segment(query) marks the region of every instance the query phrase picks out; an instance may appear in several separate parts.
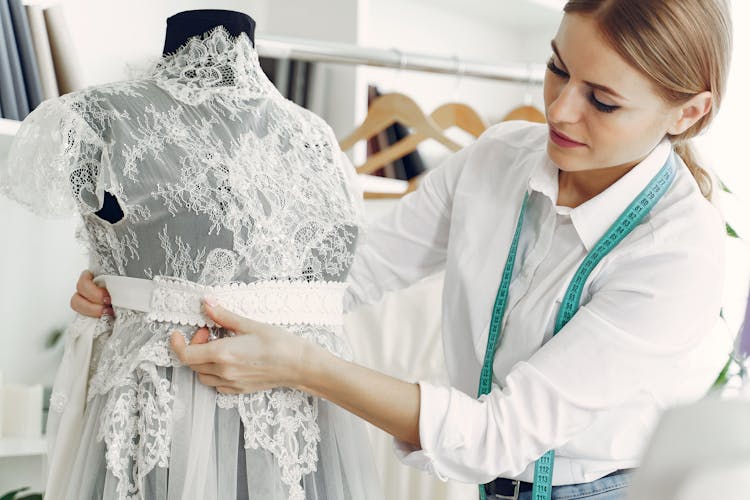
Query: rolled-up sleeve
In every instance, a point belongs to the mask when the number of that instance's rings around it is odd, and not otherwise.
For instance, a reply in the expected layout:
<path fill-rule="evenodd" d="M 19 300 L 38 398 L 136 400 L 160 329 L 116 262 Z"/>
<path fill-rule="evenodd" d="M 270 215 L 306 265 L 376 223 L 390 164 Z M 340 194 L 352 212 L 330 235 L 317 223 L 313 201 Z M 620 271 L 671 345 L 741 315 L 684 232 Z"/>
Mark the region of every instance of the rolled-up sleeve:
<path fill-rule="evenodd" d="M 548 450 L 560 447 L 586 430 L 599 415 L 643 398 L 650 398 L 658 408 L 697 399 L 709 389 L 731 351 L 732 337 L 719 315 L 723 273 L 721 235 L 713 235 L 717 245 L 703 243 L 699 249 L 685 241 L 668 244 L 645 245 L 646 250 L 620 255 L 591 283 L 591 297 L 562 330 L 525 361 L 519 362 L 489 394 L 477 399 L 459 390 L 421 382 L 420 434 L 422 449 L 417 450 L 396 441 L 396 452 L 404 463 L 433 473 L 439 478 L 482 484 L 496 477 L 516 477 Z"/>
<path fill-rule="evenodd" d="M 405 464 L 430 472 L 443 481 L 448 479 L 470 483 L 486 483 L 499 476 L 514 477 L 524 470 L 530 463 L 548 450 L 549 444 L 583 429 L 593 418 L 587 409 L 578 407 L 557 396 L 555 388 L 532 365 L 520 362 L 507 378 L 505 387 L 501 390 L 496 384 L 491 392 L 478 400 L 454 388 L 442 387 L 421 381 L 420 434 L 422 450 L 415 450 L 404 443 L 396 441 L 396 453 Z"/>

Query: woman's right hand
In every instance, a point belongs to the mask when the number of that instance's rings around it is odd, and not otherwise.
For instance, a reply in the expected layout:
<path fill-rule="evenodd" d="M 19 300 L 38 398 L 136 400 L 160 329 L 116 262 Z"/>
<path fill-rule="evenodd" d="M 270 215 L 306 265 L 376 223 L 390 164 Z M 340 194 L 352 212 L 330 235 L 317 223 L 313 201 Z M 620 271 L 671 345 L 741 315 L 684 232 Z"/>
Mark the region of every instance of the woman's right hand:
<path fill-rule="evenodd" d="M 98 318 L 105 314 L 114 317 L 114 312 L 111 306 L 111 299 L 106 289 L 95 284 L 93 280 L 95 276 L 87 270 L 82 272 L 77 283 L 76 292 L 71 298 L 70 305 L 73 310 L 83 315 L 91 317 Z"/>

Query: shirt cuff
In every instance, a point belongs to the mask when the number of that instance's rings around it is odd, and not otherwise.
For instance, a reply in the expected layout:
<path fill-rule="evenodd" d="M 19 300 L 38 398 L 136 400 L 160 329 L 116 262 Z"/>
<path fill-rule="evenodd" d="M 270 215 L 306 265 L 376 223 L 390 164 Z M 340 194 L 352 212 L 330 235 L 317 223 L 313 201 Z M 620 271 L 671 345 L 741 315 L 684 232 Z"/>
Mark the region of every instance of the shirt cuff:
<path fill-rule="evenodd" d="M 418 449 L 412 445 L 394 438 L 393 443 L 395 453 L 397 457 L 402 463 L 406 465 L 428 473 L 442 481 L 447 481 L 448 478 L 435 469 L 435 463 L 431 455 L 423 449 Z"/>
<path fill-rule="evenodd" d="M 458 434 L 454 435 L 450 434 L 440 446 L 438 440 L 444 420 L 447 415 L 450 401 L 450 388 L 440 387 L 420 380 L 420 406 L 419 429 L 422 448 L 420 449 L 408 443 L 394 439 L 394 451 L 399 460 L 406 465 L 425 471 L 433 475 L 441 481 L 447 481 L 448 477 L 440 468 L 435 458 L 435 451 L 443 452 L 447 449 L 454 449 L 463 445 L 463 438 Z"/>

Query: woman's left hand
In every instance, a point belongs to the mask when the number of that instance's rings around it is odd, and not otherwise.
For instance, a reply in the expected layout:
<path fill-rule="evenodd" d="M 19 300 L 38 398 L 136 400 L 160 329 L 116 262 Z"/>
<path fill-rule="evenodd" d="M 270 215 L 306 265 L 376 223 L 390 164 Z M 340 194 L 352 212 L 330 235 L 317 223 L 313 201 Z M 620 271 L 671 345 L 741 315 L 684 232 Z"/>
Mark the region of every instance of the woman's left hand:
<path fill-rule="evenodd" d="M 171 345 L 180 361 L 198 373 L 199 381 L 208 386 L 216 387 L 219 392 L 232 394 L 251 393 L 280 386 L 297 387 L 301 381 L 301 372 L 305 361 L 315 354 L 316 345 L 282 328 L 239 316 L 219 306 L 213 298 L 205 298 L 204 303 L 204 313 L 219 325 L 236 333 L 235 337 L 228 337 L 208 342 L 208 329 L 202 327 L 194 335 L 190 344 L 186 345 L 184 338 L 179 332 L 172 332 Z"/>

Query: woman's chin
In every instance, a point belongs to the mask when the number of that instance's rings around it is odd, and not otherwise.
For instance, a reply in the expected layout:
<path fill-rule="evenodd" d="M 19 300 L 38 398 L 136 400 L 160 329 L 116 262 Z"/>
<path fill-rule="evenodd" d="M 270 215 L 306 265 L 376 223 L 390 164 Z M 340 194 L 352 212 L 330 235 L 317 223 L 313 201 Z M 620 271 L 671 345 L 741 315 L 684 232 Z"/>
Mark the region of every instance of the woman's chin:
<path fill-rule="evenodd" d="M 585 169 L 585 159 L 582 154 L 581 148 L 571 148 L 570 150 L 562 148 L 554 143 L 550 140 L 548 140 L 547 147 L 547 153 L 551 161 L 560 169 L 566 171 L 575 171 Z"/>

